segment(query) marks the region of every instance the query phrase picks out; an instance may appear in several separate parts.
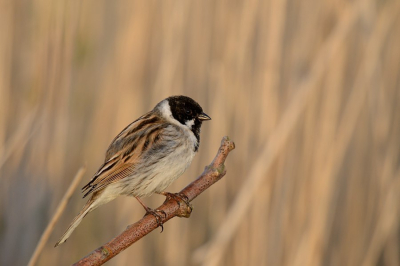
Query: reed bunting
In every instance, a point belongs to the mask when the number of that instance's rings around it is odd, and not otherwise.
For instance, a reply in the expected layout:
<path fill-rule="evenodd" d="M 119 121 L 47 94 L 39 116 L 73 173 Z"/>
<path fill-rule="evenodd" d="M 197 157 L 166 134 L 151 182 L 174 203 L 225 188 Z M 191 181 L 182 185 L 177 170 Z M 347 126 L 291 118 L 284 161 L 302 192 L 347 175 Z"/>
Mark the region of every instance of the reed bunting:
<path fill-rule="evenodd" d="M 201 106 L 191 98 L 184 96 L 173 96 L 163 100 L 155 106 L 153 110 L 145 114 L 130 124 L 116 136 L 107 150 L 104 163 L 87 185 L 83 186 L 84 197 L 89 196 L 91 197 L 78 215 L 74 219 L 64 234 L 55 246 L 65 242 L 86 215 L 98 207 L 114 199 L 120 195 L 134 196 L 146 210 L 146 214 L 150 213 L 154 215 L 159 223 L 160 216 L 146 205 L 139 199 L 156 193 L 168 196 L 174 195 L 164 191 L 171 183 L 184 173 L 191 163 L 194 156 L 198 150 L 200 141 L 200 129 L 203 121 L 212 119 L 204 113 Z"/>

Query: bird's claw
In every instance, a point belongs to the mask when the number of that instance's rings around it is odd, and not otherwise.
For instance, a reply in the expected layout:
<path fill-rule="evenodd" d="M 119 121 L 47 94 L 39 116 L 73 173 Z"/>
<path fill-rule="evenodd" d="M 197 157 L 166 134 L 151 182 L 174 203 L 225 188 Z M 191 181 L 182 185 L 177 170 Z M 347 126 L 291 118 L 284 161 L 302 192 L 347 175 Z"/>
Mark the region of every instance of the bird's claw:
<path fill-rule="evenodd" d="M 164 220 L 167 216 L 165 212 L 161 210 L 155 209 L 157 210 L 150 209 L 152 208 L 148 208 L 147 207 L 145 216 L 151 214 L 149 215 L 153 215 L 156 219 L 157 223 L 157 225 L 161 227 L 161 229 L 162 229 L 160 233 L 164 232 L 163 231 L 163 218 Z"/>

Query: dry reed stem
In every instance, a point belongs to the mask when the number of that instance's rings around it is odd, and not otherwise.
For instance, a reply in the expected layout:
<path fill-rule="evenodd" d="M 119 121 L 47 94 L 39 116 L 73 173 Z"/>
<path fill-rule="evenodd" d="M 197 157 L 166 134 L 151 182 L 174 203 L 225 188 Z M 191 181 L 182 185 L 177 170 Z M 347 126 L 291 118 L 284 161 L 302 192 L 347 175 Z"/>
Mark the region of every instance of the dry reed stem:
<path fill-rule="evenodd" d="M 39 127 L 41 123 L 36 120 L 36 116 L 38 109 L 34 108 L 27 116 L 18 128 L 13 134 L 12 136 L 7 142 L 0 150 L 0 169 L 16 149 L 23 149 L 28 142 Z"/>
<path fill-rule="evenodd" d="M 145 215 L 141 220 L 132 225 L 128 226 L 126 230 L 116 237 L 107 243 L 93 251 L 88 255 L 73 265 L 101 265 L 103 264 L 155 229 L 159 226 L 154 216 L 152 215 Z M 224 137 L 221 142 L 221 145 L 212 163 L 206 167 L 203 173 L 198 178 L 183 189 L 179 193 L 184 195 L 191 201 L 223 177 L 226 173 L 224 163 L 230 151 L 231 151 L 235 148 L 235 144 L 228 137 Z M 166 213 L 161 222 L 165 223 L 176 216 L 189 218 L 191 212 L 191 208 L 172 199 L 166 200 L 157 210 Z"/>
<path fill-rule="evenodd" d="M 326 62 L 329 62 L 340 46 L 345 40 L 347 34 L 356 20 L 357 16 L 353 5 L 349 5 L 340 18 L 339 23 L 328 38 L 318 54 L 307 79 L 299 86 L 298 91 L 293 97 L 293 99 L 283 116 L 281 121 L 269 138 L 268 144 L 259 156 L 252 169 L 249 175 L 249 179 L 244 183 L 234 202 L 228 212 L 215 237 L 208 243 L 199 248 L 195 253 L 194 260 L 198 262 L 202 261 L 202 265 L 218 265 L 227 246 L 236 232 L 248 209 L 252 201 L 257 194 L 257 190 L 265 179 L 266 174 L 270 169 L 287 141 L 307 103 L 310 96 L 318 90 L 318 82 L 327 66 Z"/>
<path fill-rule="evenodd" d="M 78 171 L 61 201 L 57 207 L 56 211 L 46 228 L 42 235 L 28 264 L 28 266 L 32 266 L 36 264 L 37 260 L 47 241 L 54 228 L 55 225 L 59 219 L 66 208 L 67 204 L 76 188 L 81 180 L 86 170 L 86 166 L 82 166 Z"/>
<path fill-rule="evenodd" d="M 385 244 L 388 239 L 393 236 L 393 232 L 398 232 L 398 227 L 397 218 L 400 214 L 400 210 L 394 205 L 400 200 L 399 194 L 400 188 L 400 170 L 393 175 L 397 178 L 391 181 L 388 187 L 388 189 L 384 197 L 382 206 L 379 212 L 378 218 L 375 231 L 372 237 L 369 245 L 366 250 L 365 256 L 361 265 L 366 266 L 378 265 L 378 262 L 381 249 Z M 392 265 L 398 265 L 397 263 Z"/>

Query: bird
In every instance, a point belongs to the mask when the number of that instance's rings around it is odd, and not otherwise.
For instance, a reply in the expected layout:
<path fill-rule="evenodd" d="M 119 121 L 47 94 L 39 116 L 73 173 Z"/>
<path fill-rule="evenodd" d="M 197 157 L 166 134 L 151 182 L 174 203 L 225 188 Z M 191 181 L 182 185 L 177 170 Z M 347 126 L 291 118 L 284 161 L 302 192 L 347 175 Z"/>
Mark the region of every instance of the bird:
<path fill-rule="evenodd" d="M 132 196 L 136 198 L 146 211 L 156 217 L 158 225 L 162 227 L 161 218 L 157 211 L 148 207 L 142 202 L 141 198 L 150 196 L 155 193 L 170 197 L 178 197 L 188 204 L 187 198 L 182 195 L 165 192 L 166 188 L 185 172 L 190 165 L 199 148 L 200 140 L 200 130 L 203 122 L 211 119 L 197 102 L 188 96 L 170 96 L 160 102 L 150 111 L 143 115 L 123 129 L 113 140 L 107 149 L 104 162 L 94 176 L 82 189 L 84 197 L 91 196 L 87 202 L 60 239 L 55 245 L 55 247 L 65 242 L 87 214 L 100 206 L 109 202 L 121 195 Z"/>

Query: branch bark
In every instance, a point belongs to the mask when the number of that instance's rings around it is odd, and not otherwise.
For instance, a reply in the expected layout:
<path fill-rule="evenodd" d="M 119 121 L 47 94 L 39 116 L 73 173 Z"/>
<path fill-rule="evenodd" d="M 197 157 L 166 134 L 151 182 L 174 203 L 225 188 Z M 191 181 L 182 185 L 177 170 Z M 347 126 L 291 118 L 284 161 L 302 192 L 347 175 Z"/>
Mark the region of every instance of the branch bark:
<path fill-rule="evenodd" d="M 134 224 L 128 226 L 126 230 L 112 240 L 93 251 L 73 265 L 85 266 L 90 265 L 101 265 L 109 260 L 152 231 L 158 227 L 155 217 L 151 215 L 147 215 Z M 216 156 L 210 165 L 206 167 L 203 173 L 194 181 L 179 192 L 184 195 L 191 201 L 212 185 L 221 179 L 226 173 L 224 163 L 230 151 L 231 151 L 235 148 L 235 144 L 227 136 L 222 139 L 221 144 Z M 174 198 L 166 201 L 157 209 L 166 213 L 161 222 L 165 223 L 176 216 L 189 218 L 192 210 L 184 204 L 179 204 Z"/>

